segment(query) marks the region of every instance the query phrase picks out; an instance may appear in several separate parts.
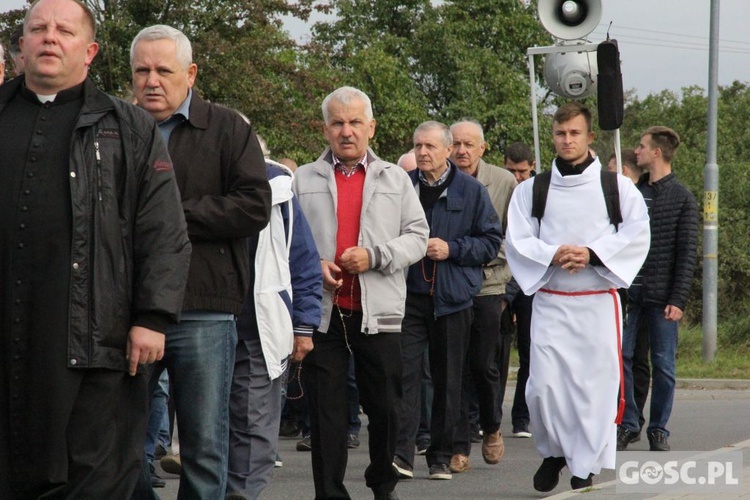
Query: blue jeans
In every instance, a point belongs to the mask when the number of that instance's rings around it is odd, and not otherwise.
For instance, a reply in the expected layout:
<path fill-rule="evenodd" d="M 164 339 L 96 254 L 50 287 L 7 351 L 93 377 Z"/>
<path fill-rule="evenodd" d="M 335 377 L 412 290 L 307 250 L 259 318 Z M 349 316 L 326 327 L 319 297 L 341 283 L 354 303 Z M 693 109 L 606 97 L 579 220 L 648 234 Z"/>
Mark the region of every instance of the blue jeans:
<path fill-rule="evenodd" d="M 623 359 L 625 382 L 626 409 L 622 424 L 627 430 L 639 431 L 639 414 L 634 394 L 632 362 L 636 347 L 638 324 L 643 320 L 643 326 L 647 328 L 650 341 L 652 373 L 652 389 L 648 431 L 661 430 L 669 434 L 666 428 L 672 410 L 675 388 L 675 365 L 678 337 L 678 322 L 665 320 L 664 315 L 666 305 L 642 304 L 639 288 L 629 290 L 628 322 L 623 335 Z"/>
<path fill-rule="evenodd" d="M 228 461 L 229 425 L 229 401 L 237 340 L 236 321 L 226 321 L 184 321 L 177 325 L 170 325 L 167 330 L 165 356 L 157 366 L 156 378 L 163 367 L 167 368 L 175 399 L 176 415 L 180 437 L 180 451 L 182 470 L 178 499 L 223 499 L 225 495 Z"/>
<path fill-rule="evenodd" d="M 144 452 L 149 463 L 153 462 L 156 444 L 159 443 L 166 449 L 170 441 L 169 428 L 168 402 L 169 398 L 169 383 L 167 371 L 162 372 L 155 390 L 151 394 L 151 399 L 146 436 L 146 441 L 144 447 Z"/>

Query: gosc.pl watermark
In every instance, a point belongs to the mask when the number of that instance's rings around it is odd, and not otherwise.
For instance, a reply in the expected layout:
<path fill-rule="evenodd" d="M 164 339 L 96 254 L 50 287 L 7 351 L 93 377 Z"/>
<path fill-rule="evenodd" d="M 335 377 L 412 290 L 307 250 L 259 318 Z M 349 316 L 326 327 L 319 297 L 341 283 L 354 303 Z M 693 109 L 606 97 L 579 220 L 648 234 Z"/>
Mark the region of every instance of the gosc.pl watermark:
<path fill-rule="evenodd" d="M 738 493 L 742 491 L 743 458 L 742 451 L 710 453 L 694 451 L 672 452 L 625 452 L 617 452 L 616 471 L 617 480 L 616 493 L 654 493 L 677 492 L 702 493 Z"/>

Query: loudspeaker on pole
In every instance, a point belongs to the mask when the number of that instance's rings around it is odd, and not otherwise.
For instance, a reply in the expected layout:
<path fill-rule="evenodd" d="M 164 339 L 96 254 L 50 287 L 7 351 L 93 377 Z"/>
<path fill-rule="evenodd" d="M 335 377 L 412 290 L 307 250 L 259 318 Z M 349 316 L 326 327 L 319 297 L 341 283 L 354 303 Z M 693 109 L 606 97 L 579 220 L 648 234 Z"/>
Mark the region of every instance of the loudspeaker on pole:
<path fill-rule="evenodd" d="M 583 38 L 593 31 L 601 20 L 602 12 L 601 0 L 539 0 L 537 11 L 541 22 L 547 31 L 555 37 L 564 40 L 574 40 Z"/>
<path fill-rule="evenodd" d="M 612 39 L 600 43 L 597 49 L 597 57 L 598 75 L 597 82 L 599 127 L 604 130 L 616 130 L 622 125 L 624 112 L 624 105 L 623 86 L 618 45 L 616 40 Z"/>

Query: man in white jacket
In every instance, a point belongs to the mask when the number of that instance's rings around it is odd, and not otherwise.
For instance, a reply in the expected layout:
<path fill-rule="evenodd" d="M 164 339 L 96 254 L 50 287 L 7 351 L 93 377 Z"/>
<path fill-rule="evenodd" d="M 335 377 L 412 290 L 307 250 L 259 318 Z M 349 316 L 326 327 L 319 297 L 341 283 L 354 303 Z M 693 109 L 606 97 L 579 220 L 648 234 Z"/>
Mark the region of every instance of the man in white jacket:
<path fill-rule="evenodd" d="M 270 481 L 278 450 L 278 439 L 282 405 L 282 376 L 290 359 L 300 362 L 312 347 L 312 333 L 321 321 L 322 280 L 318 254 L 310 228 L 292 191 L 292 173 L 287 167 L 267 159 L 266 170 L 272 191 L 272 206 L 269 224 L 259 234 L 248 242 L 251 265 L 251 284 L 241 313 L 237 320 L 238 342 L 236 347 L 229 409 L 230 421 L 227 499 L 256 499 Z"/>
<path fill-rule="evenodd" d="M 406 289 L 404 270 L 425 255 L 429 230 L 420 202 L 408 176 L 399 166 L 380 160 L 368 146 L 376 130 L 370 100 L 366 94 L 352 87 L 341 87 L 323 100 L 324 134 L 330 145 L 316 161 L 300 167 L 296 172 L 294 188 L 305 215 L 311 223 L 315 241 L 320 254 L 324 288 L 323 313 L 320 326 L 313 336 L 314 347 L 303 363 L 303 379 L 310 398 L 312 465 L 317 498 L 349 498 L 343 482 L 347 460 L 346 440 L 348 416 L 346 389 L 349 357 L 354 355 L 356 379 L 362 406 L 369 419 L 369 449 L 371 462 L 365 473 L 366 482 L 377 498 L 395 498 L 396 473 L 391 466 L 396 441 L 398 408 L 402 393 L 402 370 L 399 334 L 404 313 Z"/>

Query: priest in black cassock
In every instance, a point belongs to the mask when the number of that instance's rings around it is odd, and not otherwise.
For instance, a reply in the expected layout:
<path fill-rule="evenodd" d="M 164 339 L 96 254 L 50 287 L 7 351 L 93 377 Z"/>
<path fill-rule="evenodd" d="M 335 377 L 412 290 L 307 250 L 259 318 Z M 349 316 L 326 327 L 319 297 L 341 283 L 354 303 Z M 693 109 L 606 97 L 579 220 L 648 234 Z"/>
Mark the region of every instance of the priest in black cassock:
<path fill-rule="evenodd" d="M 165 326 L 178 320 L 190 256 L 190 243 L 169 156 L 154 121 L 142 110 L 100 92 L 86 75 L 97 50 L 94 17 L 79 0 L 38 0 L 27 11 L 21 45 L 26 74 L 0 87 L 0 294 L 0 498 L 129 498 L 138 478 L 147 413 L 147 379 L 141 367 L 163 357 Z"/>

